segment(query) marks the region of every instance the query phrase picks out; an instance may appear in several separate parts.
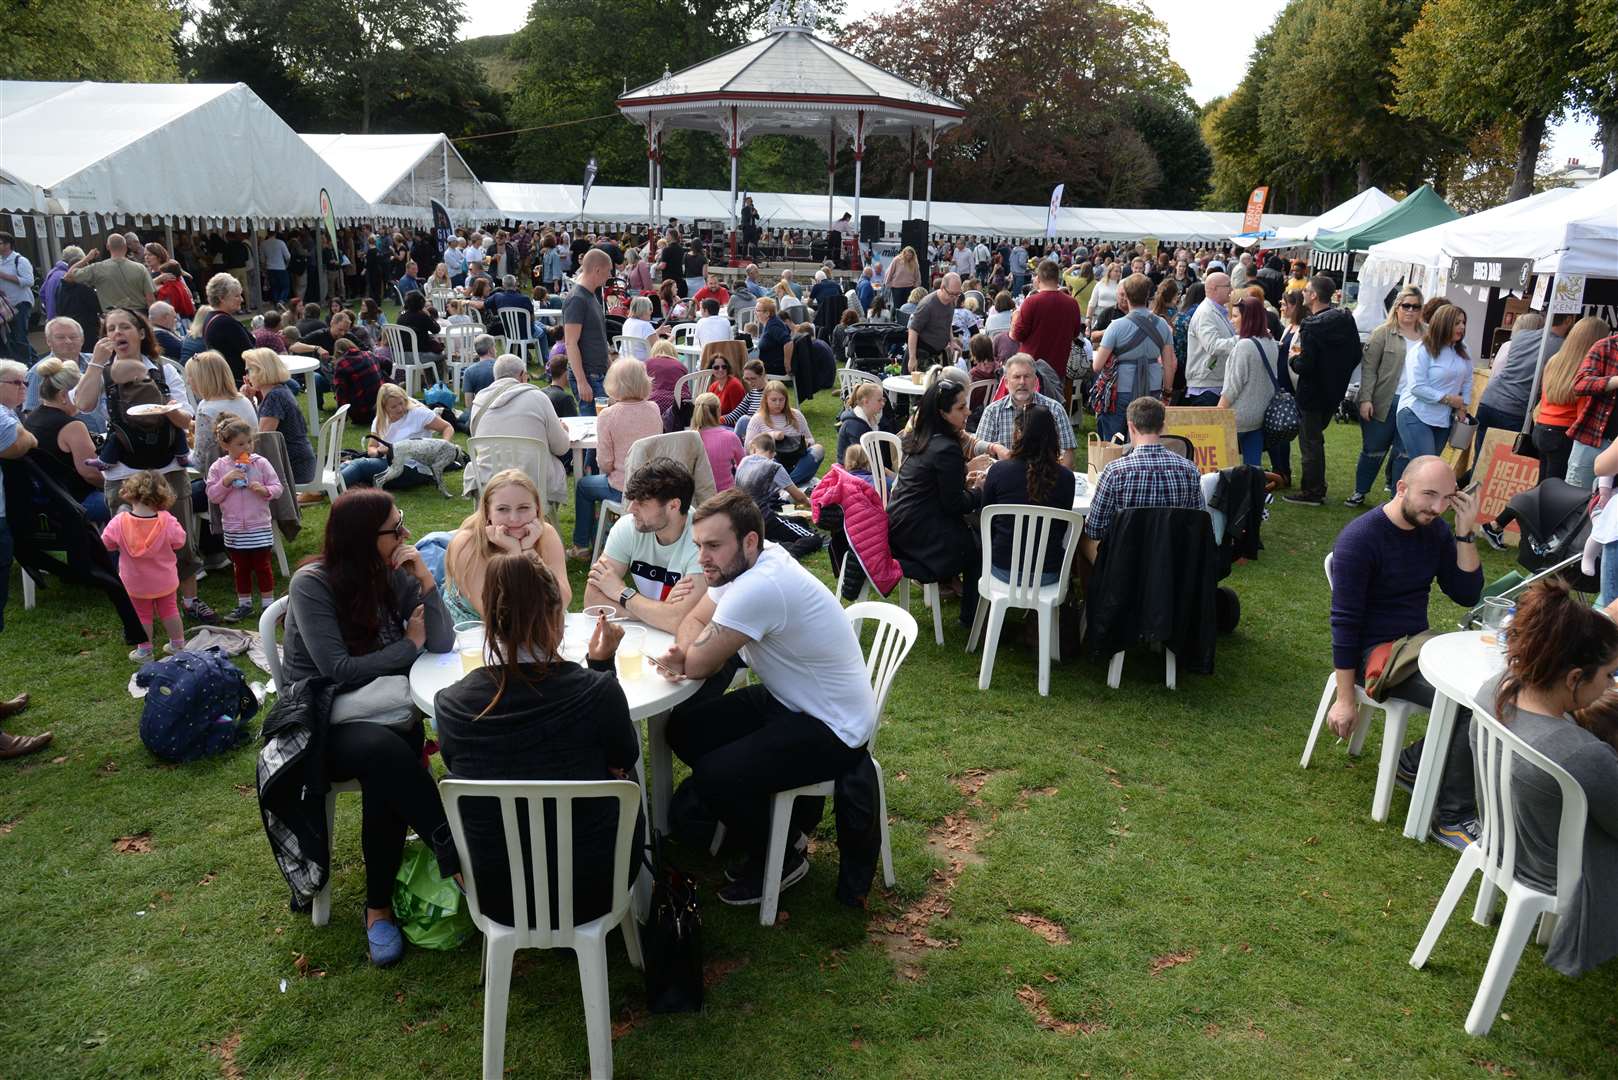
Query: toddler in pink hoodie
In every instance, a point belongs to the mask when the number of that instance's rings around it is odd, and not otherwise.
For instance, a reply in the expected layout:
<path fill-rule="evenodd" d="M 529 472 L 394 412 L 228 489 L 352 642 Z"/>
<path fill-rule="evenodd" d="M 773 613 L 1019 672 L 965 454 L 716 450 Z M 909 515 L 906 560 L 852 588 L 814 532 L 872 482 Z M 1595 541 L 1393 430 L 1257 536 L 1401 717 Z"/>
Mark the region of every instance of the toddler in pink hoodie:
<path fill-rule="evenodd" d="M 176 597 L 178 585 L 176 550 L 184 546 L 187 539 L 183 526 L 168 511 L 174 496 L 164 476 L 151 470 L 135 473 L 122 482 L 121 497 L 127 505 L 102 531 L 103 546 L 119 554 L 119 574 L 142 625 L 150 629 L 155 616 L 168 634 L 170 653 L 184 648 L 184 633 Z M 131 652 L 130 659 L 141 664 L 154 658 L 153 643 L 148 629 L 148 639 Z"/>

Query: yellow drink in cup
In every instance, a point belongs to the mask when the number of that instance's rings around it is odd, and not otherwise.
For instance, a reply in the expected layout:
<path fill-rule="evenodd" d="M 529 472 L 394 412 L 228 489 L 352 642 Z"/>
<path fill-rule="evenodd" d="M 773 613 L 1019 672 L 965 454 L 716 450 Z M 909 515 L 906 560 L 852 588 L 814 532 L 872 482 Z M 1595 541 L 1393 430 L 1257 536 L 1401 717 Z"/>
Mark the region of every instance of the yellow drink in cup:
<path fill-rule="evenodd" d="M 484 628 L 482 622 L 472 621 L 455 624 L 454 628 L 456 643 L 456 649 L 460 658 L 463 675 L 484 667 L 484 655 L 485 639 Z"/>
<path fill-rule="evenodd" d="M 483 650 L 481 645 L 475 648 L 460 649 L 460 657 L 463 674 L 468 674 L 484 666 Z"/>
<path fill-rule="evenodd" d="M 622 681 L 639 680 L 642 676 L 644 665 L 643 653 L 645 632 L 642 626 L 625 627 L 623 637 L 619 644 L 615 654 L 618 677 Z"/>

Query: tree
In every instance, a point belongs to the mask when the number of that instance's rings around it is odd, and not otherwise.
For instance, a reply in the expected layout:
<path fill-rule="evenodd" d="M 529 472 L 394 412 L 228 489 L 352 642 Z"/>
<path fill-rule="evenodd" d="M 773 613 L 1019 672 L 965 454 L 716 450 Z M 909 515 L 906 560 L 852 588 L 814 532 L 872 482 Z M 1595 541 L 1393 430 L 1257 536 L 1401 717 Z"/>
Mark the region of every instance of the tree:
<path fill-rule="evenodd" d="M 1584 0 L 1579 6 L 1577 26 L 1584 39 L 1583 47 L 1589 62 L 1577 73 L 1587 108 L 1597 119 L 1603 149 L 1602 176 L 1618 169 L 1618 0 Z"/>
<path fill-rule="evenodd" d="M 179 76 L 172 40 L 181 23 L 181 12 L 164 0 L 98 0 L 89 4 L 16 0 L 0 6 L 0 69 L 9 80 L 87 80 L 141 82 L 173 80 Z"/>
<path fill-rule="evenodd" d="M 1129 124 L 1150 149 L 1161 178 L 1142 204 L 1163 209 L 1195 209 L 1209 189 L 1212 166 L 1211 151 L 1204 140 L 1198 110 L 1186 92 L 1148 92 L 1133 93 L 1126 99 L 1124 112 Z"/>
<path fill-rule="evenodd" d="M 1429 119 L 1455 136 L 1466 138 L 1507 118 L 1517 126 L 1518 138 L 1513 180 L 1507 200 L 1521 199 L 1532 192 L 1536 165 L 1548 122 L 1564 114 L 1579 88 L 1573 75 L 1586 55 L 1581 46 L 1577 0 L 1431 0 L 1394 54 L 1398 111 L 1408 116 Z"/>
<path fill-rule="evenodd" d="M 966 110 L 966 120 L 945 135 L 936 154 L 938 170 L 935 194 L 989 201 L 1044 203 L 1053 184 L 1065 181 L 1068 198 L 1077 204 L 1138 203 L 1152 198 L 1164 176 L 1157 147 L 1148 145 L 1127 118 L 1126 101 L 1138 93 L 1182 93 L 1187 81 L 1179 66 L 1162 61 L 1168 50 L 1164 26 L 1145 12 L 1103 0 L 1085 5 L 1061 0 L 988 0 L 967 18 L 918 19 L 911 10 L 880 16 L 843 31 L 843 46 L 911 81 L 958 101 Z M 867 154 L 866 171 L 876 185 L 900 186 L 908 161 L 908 146 L 898 149 L 879 140 Z M 1181 129 L 1194 138 L 1193 125 Z"/>

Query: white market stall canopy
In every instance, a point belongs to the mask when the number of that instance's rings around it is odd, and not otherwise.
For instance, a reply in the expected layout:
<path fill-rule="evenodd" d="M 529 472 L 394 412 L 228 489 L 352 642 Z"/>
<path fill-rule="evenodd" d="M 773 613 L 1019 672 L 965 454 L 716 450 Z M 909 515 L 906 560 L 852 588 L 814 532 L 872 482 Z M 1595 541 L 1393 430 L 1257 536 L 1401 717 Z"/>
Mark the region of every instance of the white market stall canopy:
<path fill-rule="evenodd" d="M 319 190 L 328 191 L 338 221 L 348 223 L 377 219 L 377 211 L 244 84 L 133 84 L 0 81 L 0 209 L 57 216 L 82 214 L 159 216 L 172 224 L 230 222 L 243 229 L 253 222 L 309 222 L 319 217 Z"/>
<path fill-rule="evenodd" d="M 491 214 L 496 206 L 486 189 L 443 133 L 411 134 L 304 134 L 299 137 L 345 179 L 365 200 L 378 207 L 415 215 L 419 222 L 429 221 L 428 199 L 437 198 L 450 210 L 452 218 L 473 218 Z"/>
<path fill-rule="evenodd" d="M 1320 215 L 1298 224 L 1275 229 L 1277 241 L 1296 241 L 1299 245 L 1313 241 L 1319 233 L 1342 231 L 1374 218 L 1397 205 L 1397 201 L 1377 187 L 1373 186 Z"/>
<path fill-rule="evenodd" d="M 647 191 L 644 187 L 593 186 L 587 203 L 581 208 L 579 185 L 496 183 L 485 184 L 502 218 L 534 221 L 591 222 L 619 225 L 646 223 Z M 1057 236 L 1131 241 L 1151 236 L 1164 241 L 1222 241 L 1241 228 L 1242 213 L 1063 207 L 1057 216 Z M 932 233 L 1033 238 L 1045 235 L 1046 207 L 933 201 Z M 825 229 L 827 222 L 826 199 L 822 195 L 750 192 L 765 229 Z M 669 188 L 663 191 L 663 214 L 688 226 L 697 219 L 725 223 L 731 218 L 726 190 Z M 906 208 L 906 199 L 862 197 L 862 213 L 883 217 L 888 233 L 896 234 Z M 1266 224 L 1292 224 L 1308 220 L 1298 216 L 1266 215 Z M 837 195 L 835 213 L 854 212 L 853 199 Z"/>

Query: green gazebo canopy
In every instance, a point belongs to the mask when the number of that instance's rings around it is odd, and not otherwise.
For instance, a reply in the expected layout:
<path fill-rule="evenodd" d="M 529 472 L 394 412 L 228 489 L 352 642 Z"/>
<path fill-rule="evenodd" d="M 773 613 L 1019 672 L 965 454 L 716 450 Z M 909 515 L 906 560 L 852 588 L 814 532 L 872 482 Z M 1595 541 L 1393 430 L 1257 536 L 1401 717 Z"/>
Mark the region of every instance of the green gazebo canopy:
<path fill-rule="evenodd" d="M 1365 251 L 1375 244 L 1457 219 L 1461 215 L 1453 209 L 1428 185 L 1424 185 L 1399 203 L 1377 216 L 1346 230 L 1318 235 L 1313 244 L 1315 250 L 1325 252 Z"/>

